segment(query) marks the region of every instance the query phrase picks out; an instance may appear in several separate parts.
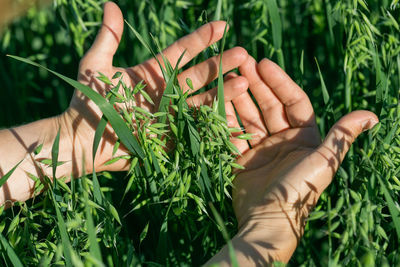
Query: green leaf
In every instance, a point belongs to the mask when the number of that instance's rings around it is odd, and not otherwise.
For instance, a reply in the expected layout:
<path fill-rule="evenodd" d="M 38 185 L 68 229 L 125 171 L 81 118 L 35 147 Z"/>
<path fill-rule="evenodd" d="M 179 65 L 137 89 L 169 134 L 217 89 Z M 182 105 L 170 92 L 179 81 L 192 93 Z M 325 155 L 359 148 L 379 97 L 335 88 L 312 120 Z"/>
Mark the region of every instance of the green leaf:
<path fill-rule="evenodd" d="M 167 73 L 165 69 L 158 59 L 157 55 L 154 52 L 150 46 L 136 30 L 130 25 L 128 21 L 125 20 L 125 22 L 136 37 L 142 44 L 152 55 L 155 59 L 159 65 L 161 70 L 163 74 L 164 79 L 166 79 L 170 78 Z"/>
<path fill-rule="evenodd" d="M 89 204 L 88 193 L 86 192 L 85 191 L 84 196 L 86 204 L 85 206 L 86 220 L 86 226 L 90 244 L 89 249 L 90 253 L 97 261 L 97 265 L 99 266 L 103 266 L 102 261 L 101 251 L 96 237 L 96 229 L 94 226 L 93 218 L 91 212 L 91 205 Z M 86 182 L 87 177 L 83 177 L 81 178 L 85 181 L 82 182 Z"/>
<path fill-rule="evenodd" d="M 189 137 L 191 150 L 193 156 L 196 157 L 198 154 L 200 150 L 200 137 L 198 132 L 191 122 L 188 121 L 187 124 Z"/>
<path fill-rule="evenodd" d="M 124 155 L 125 156 L 120 156 L 113 158 L 105 163 L 104 162 L 105 167 L 106 165 L 110 165 L 116 162 L 121 159 L 130 159 L 130 156 Z"/>
<path fill-rule="evenodd" d="M 62 216 L 57 202 L 56 201 L 56 197 L 53 192 L 50 188 L 52 196 L 51 199 L 52 199 L 53 205 L 56 211 L 57 220 L 57 224 L 63 245 L 62 247 L 64 252 L 64 255 L 67 267 L 72 267 L 72 254 L 71 252 L 72 248 L 68 234 L 65 224 L 65 222 Z M 54 179 L 54 184 L 57 184 L 57 179 Z"/>
<path fill-rule="evenodd" d="M 201 173 L 199 181 L 201 190 L 203 194 L 208 201 L 215 202 L 214 197 L 212 193 L 211 187 L 211 183 L 210 179 L 208 175 L 206 166 L 203 160 L 201 162 Z"/>
<path fill-rule="evenodd" d="M 227 242 L 230 260 L 233 267 L 239 267 L 234 248 L 231 241 L 228 233 L 225 226 L 221 216 L 215 208 L 213 204 L 211 203 L 209 203 L 210 207 L 218 225 L 226 242 Z"/>
<path fill-rule="evenodd" d="M 192 81 L 190 78 L 186 78 L 186 83 L 189 87 L 191 91 L 192 90 L 193 92 L 194 89 Z"/>
<path fill-rule="evenodd" d="M 113 75 L 112 79 L 116 79 L 120 77 L 121 77 L 122 73 L 121 72 L 117 72 Z"/>
<path fill-rule="evenodd" d="M 222 4 L 222 0 L 218 0 L 216 7 L 216 10 L 214 16 L 214 21 L 217 21 L 221 19 L 221 14 Z"/>
<path fill-rule="evenodd" d="M 111 214 L 117 221 L 120 225 L 122 225 L 118 212 L 114 206 L 112 204 L 108 203 L 108 209 Z"/>
<path fill-rule="evenodd" d="M 20 164 L 23 160 L 22 160 L 16 164 L 13 168 L 2 177 L 0 179 L 0 189 L 1 187 L 9 178 L 16 169 Z"/>
<path fill-rule="evenodd" d="M 5 256 L 6 255 L 14 267 L 23 267 L 23 265 L 19 258 L 16 254 L 14 250 L 10 245 L 5 237 L 0 232 L 0 243 L 2 248 L 3 256 Z"/>
<path fill-rule="evenodd" d="M 266 0 L 266 5 L 267 5 L 270 22 L 272 29 L 272 36 L 274 48 L 277 52 L 278 62 L 282 69 L 285 69 L 285 67 L 282 48 L 282 24 L 276 0 Z"/>
<path fill-rule="evenodd" d="M 267 7 L 268 9 L 268 13 L 270 17 L 270 21 L 272 26 L 272 36 L 274 47 L 277 50 L 281 48 L 282 44 L 282 24 L 276 0 L 266 0 Z"/>
<path fill-rule="evenodd" d="M 149 224 L 151 222 L 147 222 L 147 223 L 142 231 L 140 235 L 139 245 L 141 244 L 146 237 L 148 232 Z"/>
<path fill-rule="evenodd" d="M 330 97 L 327 88 L 325 84 L 324 79 L 321 72 L 317 59 L 315 57 L 316 64 L 317 66 L 320 79 L 321 86 L 322 92 L 324 103 L 326 106 L 329 102 Z"/>
<path fill-rule="evenodd" d="M 168 112 L 168 110 L 169 104 L 171 100 L 170 98 L 165 96 L 165 94 L 173 94 L 174 92 L 174 85 L 177 80 L 178 68 L 179 64 L 183 57 L 185 52 L 180 56 L 180 57 L 177 62 L 174 70 L 171 76 L 168 81 L 162 97 L 160 103 L 159 107 L 158 112 Z M 160 116 L 158 120 L 158 122 L 163 123 L 167 122 L 166 121 L 166 116 Z"/>
<path fill-rule="evenodd" d="M 386 182 L 379 176 L 381 175 L 376 175 L 381 185 L 382 190 L 385 198 L 388 205 L 389 211 L 391 215 L 395 228 L 397 235 L 397 239 L 400 244 L 400 213 L 386 185 Z"/>
<path fill-rule="evenodd" d="M 98 79 L 108 85 L 112 85 L 112 83 L 107 76 L 100 72 L 98 72 L 100 76 L 96 77 Z"/>
<path fill-rule="evenodd" d="M 154 103 L 150 96 L 148 94 L 144 89 L 141 89 L 140 92 L 142 95 L 146 100 L 147 101 L 151 104 L 154 105 Z"/>
<path fill-rule="evenodd" d="M 60 129 L 59 127 L 56 137 L 52 146 L 52 153 L 51 151 L 52 159 L 52 169 L 53 179 L 56 179 L 56 170 L 58 162 L 59 147 L 60 133 Z"/>
<path fill-rule="evenodd" d="M 36 155 L 38 155 L 41 151 L 43 147 L 43 144 L 41 144 L 35 148 L 34 153 Z"/>
<path fill-rule="evenodd" d="M 43 159 L 38 162 L 40 162 L 51 167 L 53 167 L 53 162 L 51 159 Z M 62 165 L 66 163 L 65 161 L 58 161 L 56 165 L 55 163 L 54 165 L 58 166 L 57 167 Z"/>
<path fill-rule="evenodd" d="M 218 76 L 217 99 L 218 97 L 218 114 L 224 118 L 226 119 L 225 103 L 224 92 L 224 80 L 222 70 L 222 63 L 223 53 L 225 45 L 226 35 L 228 24 L 229 23 L 226 23 L 222 40 L 221 45 L 220 54 L 220 58 Z"/>

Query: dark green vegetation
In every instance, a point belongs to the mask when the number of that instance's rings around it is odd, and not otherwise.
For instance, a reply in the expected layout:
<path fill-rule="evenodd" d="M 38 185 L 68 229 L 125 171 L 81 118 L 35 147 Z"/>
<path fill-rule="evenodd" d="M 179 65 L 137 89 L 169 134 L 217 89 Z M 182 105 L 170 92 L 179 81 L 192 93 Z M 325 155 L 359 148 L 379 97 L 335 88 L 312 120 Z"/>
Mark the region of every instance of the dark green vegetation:
<path fill-rule="evenodd" d="M 322 196 L 306 227 L 306 231 L 290 264 L 310 266 L 374 266 L 394 265 L 400 262 L 398 250 L 400 239 L 400 182 L 398 178 L 400 170 L 400 152 L 398 94 L 400 86 L 400 5 L 398 1 L 322 0 L 277 1 L 269 0 L 237 1 L 117 1 L 124 13 L 125 19 L 134 26 L 148 43 L 152 43 L 148 33 L 153 33 L 163 47 L 209 20 L 216 18 L 229 19 L 231 27 L 226 42 L 227 48 L 237 45 L 244 46 L 257 60 L 267 56 L 279 63 L 304 89 L 311 99 L 323 137 L 336 119 L 353 110 L 368 109 L 377 113 L 381 122 L 376 128 L 356 141 L 332 184 Z M 205 216 L 194 224 L 188 213 L 205 214 L 193 207 L 203 207 L 200 203 L 193 201 L 188 204 L 178 201 L 170 213 L 170 219 L 148 215 L 164 207 L 165 203 L 149 206 L 137 199 L 140 182 L 134 182 L 122 200 L 130 175 L 104 173 L 98 176 L 101 186 L 101 192 L 92 177 L 75 180 L 66 186 L 61 180 L 47 193 L 2 212 L 0 226 L 1 260 L 10 267 L 17 256 L 24 264 L 48 266 L 48 260 L 54 263 L 79 265 L 79 258 L 95 265 L 101 254 L 104 264 L 117 266 L 141 262 L 165 264 L 165 259 L 175 265 L 176 261 L 197 264 L 203 263 L 225 242 L 215 222 L 210 207 L 204 206 L 210 217 Z M 26 17 L 16 22 L 2 35 L 1 44 L 0 75 L 2 83 L 0 126 L 7 127 L 57 114 L 66 109 L 73 89 L 47 72 L 5 57 L 6 53 L 30 58 L 69 77 L 75 77 L 79 59 L 92 42 L 101 19 L 101 1 L 56 1 L 57 7 L 40 10 L 31 10 Z M 120 66 L 135 65 L 151 56 L 127 28 L 113 64 Z M 232 212 L 219 206 L 215 200 L 215 207 L 221 214 L 231 234 L 235 228 Z M 197 62 L 210 55 L 213 50 L 208 50 Z M 146 207 L 128 213 L 138 205 Z M 93 245 L 97 236 L 99 246 Z M 94 226 L 98 230 L 94 237 Z"/>

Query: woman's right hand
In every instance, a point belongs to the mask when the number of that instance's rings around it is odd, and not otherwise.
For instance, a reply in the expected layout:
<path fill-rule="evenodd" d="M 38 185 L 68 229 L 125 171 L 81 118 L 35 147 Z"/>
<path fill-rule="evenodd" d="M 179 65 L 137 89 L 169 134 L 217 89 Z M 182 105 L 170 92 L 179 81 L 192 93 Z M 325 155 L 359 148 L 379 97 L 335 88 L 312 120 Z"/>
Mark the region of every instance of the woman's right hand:
<path fill-rule="evenodd" d="M 360 133 L 373 127 L 378 121 L 376 115 L 368 111 L 355 111 L 345 116 L 334 125 L 322 144 L 311 103 L 304 91 L 277 65 L 268 59 L 263 59 L 259 64 L 249 56 L 247 60 L 240 68 L 240 72 L 249 82 L 249 87 L 260 108 L 258 109 L 249 94 L 245 93 L 233 99 L 233 103 L 247 133 L 251 133 L 255 136 L 250 142 L 251 148 L 245 140 L 231 139 L 242 153 L 237 162 L 246 168 L 238 174 L 234 182 L 233 197 L 234 210 L 238 221 L 239 231 L 232 241 L 240 266 L 266 265 L 275 261 L 288 262 L 300 240 L 310 211 L 316 204 L 322 192 L 330 183 L 351 144 Z M 225 247 L 211 262 L 229 263 L 229 257 Z M 227 111 L 231 126 L 239 126 L 232 105 Z"/>

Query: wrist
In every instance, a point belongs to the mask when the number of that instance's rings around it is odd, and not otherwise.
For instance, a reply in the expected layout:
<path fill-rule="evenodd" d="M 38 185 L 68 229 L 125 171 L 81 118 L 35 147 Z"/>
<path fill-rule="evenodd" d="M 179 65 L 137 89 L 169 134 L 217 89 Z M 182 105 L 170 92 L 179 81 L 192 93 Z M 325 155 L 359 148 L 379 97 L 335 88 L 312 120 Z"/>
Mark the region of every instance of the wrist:
<path fill-rule="evenodd" d="M 298 227 L 296 222 L 288 218 L 275 218 L 272 216 L 261 220 L 251 220 L 241 227 L 234 239 L 238 239 L 249 246 L 248 256 L 262 255 L 265 263 L 266 262 L 270 264 L 276 261 L 287 263 L 290 259 L 295 250 L 302 235 L 302 228 Z"/>
<path fill-rule="evenodd" d="M 52 160 L 52 147 L 59 128 L 63 128 L 58 117 L 52 117 L 17 127 L 0 131 L 0 171 L 2 176 L 20 163 L 17 168 L 2 187 L 0 191 L 0 204 L 10 201 L 24 201 L 33 196 L 35 185 L 33 177 L 41 178 L 45 175 L 53 179 L 52 169 L 49 160 Z M 58 162 L 65 161 L 65 164 L 57 167 L 56 176 L 58 178 L 65 176 L 69 178 L 73 165 L 71 160 L 72 148 L 69 139 L 65 134 L 65 130 L 61 130 L 60 134 L 59 155 Z M 41 150 L 35 150 L 41 145 Z"/>
<path fill-rule="evenodd" d="M 287 263 L 296 248 L 298 240 L 294 234 L 286 226 L 284 221 L 271 219 L 270 223 L 266 224 L 264 220 L 252 220 L 247 222 L 240 228 L 238 233 L 232 238 L 231 243 L 233 247 L 236 259 L 240 266 L 274 266 L 273 263 L 278 262 Z M 204 265 L 209 266 L 216 264 L 219 266 L 232 266 L 233 264 L 228 245 L 225 245 L 218 254 L 217 254 Z"/>

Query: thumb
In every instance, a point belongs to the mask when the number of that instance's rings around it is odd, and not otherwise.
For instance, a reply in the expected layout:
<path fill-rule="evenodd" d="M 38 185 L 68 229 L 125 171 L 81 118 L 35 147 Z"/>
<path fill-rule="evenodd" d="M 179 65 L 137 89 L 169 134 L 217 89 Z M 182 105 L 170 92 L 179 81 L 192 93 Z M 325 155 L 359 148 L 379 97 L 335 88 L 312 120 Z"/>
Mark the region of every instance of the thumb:
<path fill-rule="evenodd" d="M 81 68 L 86 69 L 96 66 L 96 68 L 103 67 L 111 67 L 112 63 L 113 57 L 118 47 L 123 31 L 123 16 L 121 11 L 115 3 L 111 2 L 105 2 L 104 7 L 103 22 L 100 30 L 93 44 L 82 60 L 81 63 Z"/>
<path fill-rule="evenodd" d="M 330 130 L 322 144 L 317 148 L 316 153 L 319 157 L 322 156 L 327 162 L 329 166 L 329 175 L 328 173 L 329 179 L 323 179 L 319 181 L 321 183 L 322 188 L 326 188 L 330 183 L 332 178 L 339 167 L 352 144 L 355 140 L 362 132 L 370 129 L 380 121 L 374 113 L 363 110 L 352 112 L 341 118 Z"/>

